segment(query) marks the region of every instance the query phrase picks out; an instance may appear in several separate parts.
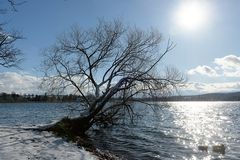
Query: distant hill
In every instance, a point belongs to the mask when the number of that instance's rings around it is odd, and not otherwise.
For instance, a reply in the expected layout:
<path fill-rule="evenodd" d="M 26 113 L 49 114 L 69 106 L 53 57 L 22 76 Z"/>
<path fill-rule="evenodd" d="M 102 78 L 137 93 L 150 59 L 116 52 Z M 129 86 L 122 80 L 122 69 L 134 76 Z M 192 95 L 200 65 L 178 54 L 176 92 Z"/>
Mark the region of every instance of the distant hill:
<path fill-rule="evenodd" d="M 174 96 L 162 98 L 159 98 L 159 100 L 170 101 L 240 101 L 240 92 L 233 92 L 231 93 L 213 93 L 197 95 L 181 96 Z"/>

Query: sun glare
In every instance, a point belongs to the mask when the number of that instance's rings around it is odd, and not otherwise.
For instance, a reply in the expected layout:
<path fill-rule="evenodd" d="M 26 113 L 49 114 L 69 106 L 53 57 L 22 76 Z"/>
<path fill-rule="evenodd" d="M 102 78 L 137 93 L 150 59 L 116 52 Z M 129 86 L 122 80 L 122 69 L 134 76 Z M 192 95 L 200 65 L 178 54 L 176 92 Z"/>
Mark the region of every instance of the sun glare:
<path fill-rule="evenodd" d="M 199 30 L 208 25 L 206 24 L 211 20 L 209 19 L 210 15 L 210 11 L 208 3 L 205 1 L 187 0 L 189 1 L 183 1 L 179 6 L 175 14 L 175 18 L 174 20 L 178 27 L 179 27 L 182 29 L 190 31 L 194 31 Z"/>

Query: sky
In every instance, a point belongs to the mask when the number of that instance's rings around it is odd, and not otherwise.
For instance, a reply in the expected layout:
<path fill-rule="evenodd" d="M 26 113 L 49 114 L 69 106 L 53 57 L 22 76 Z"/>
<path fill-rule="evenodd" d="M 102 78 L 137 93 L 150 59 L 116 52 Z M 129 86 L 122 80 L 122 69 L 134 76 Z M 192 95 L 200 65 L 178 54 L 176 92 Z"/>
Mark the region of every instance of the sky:
<path fill-rule="evenodd" d="M 39 93 L 38 85 L 42 75 L 39 68 L 41 63 L 43 50 L 54 44 L 58 35 L 70 29 L 71 26 L 78 25 L 85 29 L 93 27 L 97 23 L 99 18 L 103 18 L 108 21 L 116 19 L 120 19 L 126 24 L 132 26 L 136 26 L 142 29 L 156 28 L 163 34 L 163 46 L 169 38 L 177 45 L 174 49 L 164 57 L 163 65 L 176 67 L 180 71 L 186 75 L 187 81 L 185 88 L 180 89 L 182 94 L 198 94 L 216 92 L 231 92 L 240 91 L 240 47 L 239 43 L 240 31 L 240 21 L 239 17 L 240 13 L 240 0 L 100 0 L 53 0 L 49 1 L 45 0 L 29 0 L 17 8 L 18 12 L 9 12 L 0 16 L 0 20 L 6 23 L 5 28 L 8 30 L 18 30 L 25 38 L 17 42 L 16 46 L 22 50 L 24 59 L 20 65 L 21 69 L 15 68 L 6 68 L 0 67 L 0 92 L 6 92 L 10 93 L 14 91 L 21 94 L 28 93 Z M 10 8 L 5 0 L 0 0 L 1 7 Z"/>

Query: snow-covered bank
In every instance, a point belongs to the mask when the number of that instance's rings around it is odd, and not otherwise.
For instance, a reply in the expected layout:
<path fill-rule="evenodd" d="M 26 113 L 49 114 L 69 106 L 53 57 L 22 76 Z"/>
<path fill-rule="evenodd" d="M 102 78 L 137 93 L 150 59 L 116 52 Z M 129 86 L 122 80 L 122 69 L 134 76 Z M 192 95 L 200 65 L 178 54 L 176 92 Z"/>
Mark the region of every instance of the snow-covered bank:
<path fill-rule="evenodd" d="M 35 159 L 42 160 L 55 160 L 53 159 L 62 160 L 95 160 L 99 158 L 86 151 L 77 147 L 75 144 L 69 143 L 59 138 L 48 132 L 40 132 L 28 130 L 11 128 L 0 127 L 0 159 L 3 160 L 37 160 Z"/>

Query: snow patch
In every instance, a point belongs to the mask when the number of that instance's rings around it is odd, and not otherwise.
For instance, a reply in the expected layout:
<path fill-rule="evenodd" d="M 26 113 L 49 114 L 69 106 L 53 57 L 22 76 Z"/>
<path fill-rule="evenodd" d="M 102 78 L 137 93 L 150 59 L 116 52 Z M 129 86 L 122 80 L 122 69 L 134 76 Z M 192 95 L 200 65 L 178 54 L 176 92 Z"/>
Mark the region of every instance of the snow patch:
<path fill-rule="evenodd" d="M 48 132 L 42 132 L 20 129 L 14 128 L 0 127 L 0 159 L 7 160 L 37 160 L 35 159 L 42 160 L 55 160 L 53 159 L 60 160 L 94 160 L 98 159 L 97 157 L 88 152 L 83 149 L 78 148 L 75 144 L 67 142 L 60 138 L 56 137 L 52 134 Z"/>

